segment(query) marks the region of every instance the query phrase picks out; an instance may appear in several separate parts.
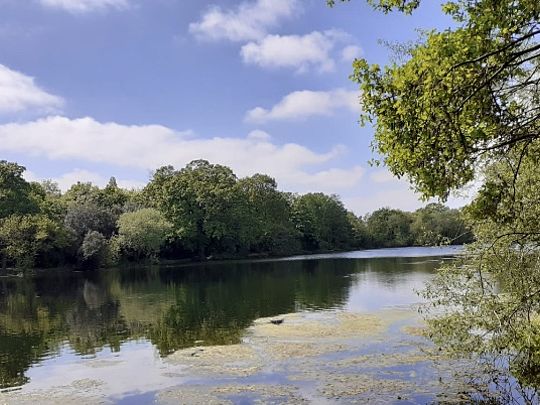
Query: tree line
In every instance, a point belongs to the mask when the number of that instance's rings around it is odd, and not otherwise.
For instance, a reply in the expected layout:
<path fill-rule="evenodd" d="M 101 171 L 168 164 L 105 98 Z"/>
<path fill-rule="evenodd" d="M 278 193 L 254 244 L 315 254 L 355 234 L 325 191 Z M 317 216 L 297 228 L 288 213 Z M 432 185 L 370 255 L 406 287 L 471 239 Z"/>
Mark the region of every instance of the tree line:
<path fill-rule="evenodd" d="M 230 168 L 199 159 L 178 170 L 166 165 L 156 170 L 149 182 L 142 190 L 121 189 L 113 177 L 104 189 L 81 181 L 62 194 L 57 184 L 50 181 L 28 183 L 23 176 L 25 168 L 15 163 L 0 160 L 0 254 L 3 271 L 8 267 L 25 268 L 71 265 L 90 268 L 126 262 L 139 262 L 144 260 L 193 258 L 198 259 L 288 255 L 298 253 L 367 248 L 459 244 L 471 241 L 472 236 L 462 219 L 459 211 L 437 204 L 430 204 L 412 213 L 384 207 L 362 218 L 347 210 L 337 196 L 320 193 L 296 194 L 279 191 L 273 178 L 261 174 L 239 179 Z"/>

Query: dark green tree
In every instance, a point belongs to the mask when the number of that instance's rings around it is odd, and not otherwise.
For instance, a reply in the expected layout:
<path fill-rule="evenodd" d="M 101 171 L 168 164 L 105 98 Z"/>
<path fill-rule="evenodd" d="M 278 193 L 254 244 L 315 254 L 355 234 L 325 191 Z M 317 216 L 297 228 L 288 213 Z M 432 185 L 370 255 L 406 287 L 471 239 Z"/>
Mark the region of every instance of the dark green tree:
<path fill-rule="evenodd" d="M 267 175 L 257 174 L 239 180 L 236 187 L 244 206 L 245 219 L 248 223 L 246 227 L 249 233 L 250 250 L 257 253 L 266 252 L 272 254 L 286 254 L 299 250 L 298 235 L 291 219 L 291 203 L 285 194 L 277 190 L 277 184 L 275 180 Z"/>
<path fill-rule="evenodd" d="M 204 160 L 197 160 L 190 163 L 183 169 L 176 171 L 170 166 L 163 167 L 157 170 L 144 192 L 147 202 L 165 214 L 166 218 L 172 223 L 175 235 L 188 247 L 193 249 L 200 259 L 205 259 L 209 248 L 218 246 L 233 249 L 238 240 L 240 221 L 232 215 L 234 204 L 236 200 L 234 189 L 237 179 L 230 168 L 220 165 L 214 165 Z"/>
<path fill-rule="evenodd" d="M 373 247 L 398 247 L 411 246 L 414 241 L 411 233 L 412 215 L 403 211 L 389 208 L 383 208 L 373 212 L 367 217 L 366 222 L 367 229 L 370 236 Z"/>
<path fill-rule="evenodd" d="M 293 219 L 297 228 L 301 234 L 304 249 L 309 250 L 320 250 L 345 249 L 351 246 L 352 240 L 352 228 L 347 216 L 347 212 L 343 205 L 337 196 L 329 196 L 322 193 L 310 193 L 297 197 L 293 201 Z"/>

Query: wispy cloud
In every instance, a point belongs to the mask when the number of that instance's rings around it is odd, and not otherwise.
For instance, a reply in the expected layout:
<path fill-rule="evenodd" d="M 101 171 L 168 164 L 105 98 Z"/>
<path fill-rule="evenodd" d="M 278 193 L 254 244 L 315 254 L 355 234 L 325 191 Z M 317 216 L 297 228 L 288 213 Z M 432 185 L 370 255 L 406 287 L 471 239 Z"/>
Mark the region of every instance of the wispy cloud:
<path fill-rule="evenodd" d="M 207 40 L 214 40 L 245 41 L 260 39 L 266 35 L 268 29 L 277 26 L 282 19 L 289 18 L 300 9 L 298 0 L 258 0 L 241 3 L 237 8 L 225 10 L 218 6 L 212 6 L 206 11 L 198 22 L 191 23 L 188 30 L 195 36 L 200 39 Z"/>
<path fill-rule="evenodd" d="M 62 98 L 51 94 L 42 89 L 35 83 L 35 79 L 31 77 L 0 64 L 0 114 L 21 112 L 30 110 L 38 112 L 49 112 L 57 110 L 63 106 L 64 102 Z"/>
<path fill-rule="evenodd" d="M 348 45 L 343 48 L 341 52 L 341 60 L 344 62 L 349 63 L 353 61 L 353 60 L 362 56 L 363 52 L 362 48 L 356 45 Z"/>
<path fill-rule="evenodd" d="M 130 5 L 129 0 L 39 0 L 42 5 L 48 7 L 67 11 L 73 13 L 85 13 L 110 9 L 127 9 Z"/>

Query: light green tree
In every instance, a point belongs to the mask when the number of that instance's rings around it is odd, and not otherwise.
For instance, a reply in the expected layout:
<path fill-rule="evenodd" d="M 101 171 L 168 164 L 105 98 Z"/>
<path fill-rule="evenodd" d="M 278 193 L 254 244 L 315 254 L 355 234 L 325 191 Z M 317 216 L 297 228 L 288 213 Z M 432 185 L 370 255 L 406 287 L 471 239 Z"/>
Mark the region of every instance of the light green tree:
<path fill-rule="evenodd" d="M 439 203 L 431 203 L 426 206 L 415 211 L 413 215 L 413 221 L 411 225 L 411 235 L 415 245 L 424 246 L 432 246 L 448 244 L 458 245 L 472 242 L 474 238 L 472 232 L 467 226 L 459 210 L 455 209 L 451 209 Z"/>
<path fill-rule="evenodd" d="M 9 261 L 18 268 L 25 269 L 33 268 L 37 255 L 45 256 L 55 249 L 61 249 L 65 248 L 67 241 L 66 235 L 62 225 L 43 215 L 12 215 L 0 220 L 0 253 L 4 259 L 3 270 L 4 272 L 7 261 Z"/>
<path fill-rule="evenodd" d="M 154 258 L 158 256 L 160 249 L 166 241 L 167 236 L 171 230 L 171 225 L 158 210 L 150 208 L 146 208 L 133 212 L 122 214 L 118 221 L 118 245 L 124 254 L 137 260 L 144 258 Z"/>

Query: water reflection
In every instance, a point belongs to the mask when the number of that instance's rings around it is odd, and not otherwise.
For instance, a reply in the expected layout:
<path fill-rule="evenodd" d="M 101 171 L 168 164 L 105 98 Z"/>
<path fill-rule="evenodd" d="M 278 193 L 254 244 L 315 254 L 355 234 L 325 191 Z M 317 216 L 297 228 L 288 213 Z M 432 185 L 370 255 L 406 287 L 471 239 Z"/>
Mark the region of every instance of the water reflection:
<path fill-rule="evenodd" d="M 419 299 L 411 290 L 421 286 L 442 260 L 394 257 L 365 259 L 350 258 L 345 255 L 336 255 L 325 259 L 226 263 L 191 266 L 168 266 L 85 273 L 61 272 L 43 272 L 30 279 L 14 278 L 0 278 L 0 388 L 16 387 L 28 383 L 27 370 L 31 365 L 40 363 L 46 368 L 51 359 L 66 359 L 70 356 L 90 357 L 105 349 L 113 353 L 130 348 L 128 341 L 154 346 L 161 356 L 195 344 L 230 344 L 239 342 L 246 328 L 257 318 L 308 309 L 321 310 L 338 308 L 374 310 L 386 306 L 409 304 Z"/>

